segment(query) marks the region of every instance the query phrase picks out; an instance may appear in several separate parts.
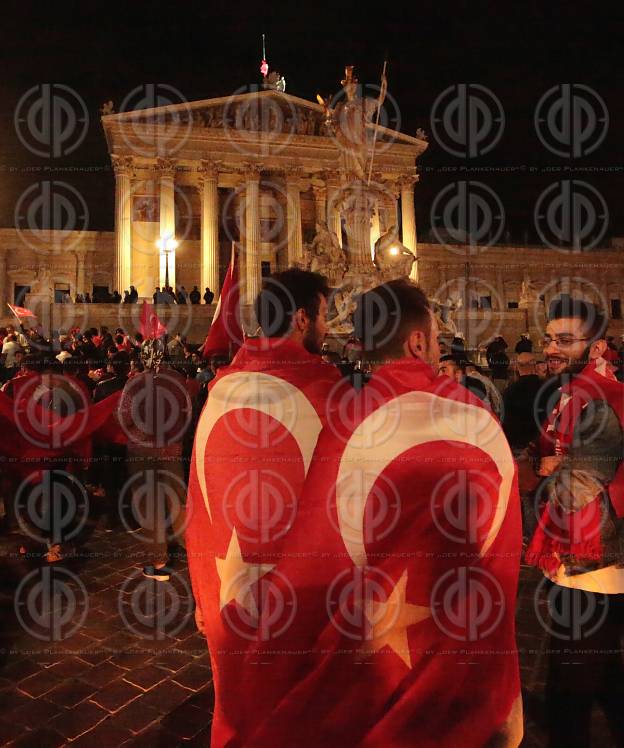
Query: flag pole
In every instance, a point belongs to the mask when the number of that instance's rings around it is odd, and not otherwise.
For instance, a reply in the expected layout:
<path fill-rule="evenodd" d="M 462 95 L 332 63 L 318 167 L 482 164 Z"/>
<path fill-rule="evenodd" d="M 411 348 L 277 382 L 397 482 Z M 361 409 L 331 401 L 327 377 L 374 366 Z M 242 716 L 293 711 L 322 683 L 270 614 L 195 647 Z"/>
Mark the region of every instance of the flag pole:
<path fill-rule="evenodd" d="M 380 116 L 381 106 L 385 97 L 384 86 L 384 82 L 386 79 L 387 61 L 385 59 L 382 73 L 380 91 L 378 102 L 373 140 L 367 186 L 370 186 L 372 175 L 378 127 Z"/>

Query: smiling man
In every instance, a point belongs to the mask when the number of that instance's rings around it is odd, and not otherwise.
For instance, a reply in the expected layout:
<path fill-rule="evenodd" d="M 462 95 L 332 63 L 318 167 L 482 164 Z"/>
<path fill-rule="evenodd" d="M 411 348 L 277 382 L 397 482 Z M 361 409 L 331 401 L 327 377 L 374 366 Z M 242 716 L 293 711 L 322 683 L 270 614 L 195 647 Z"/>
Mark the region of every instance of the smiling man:
<path fill-rule="evenodd" d="M 550 663 L 546 697 L 551 746 L 590 746 L 591 711 L 595 701 L 603 707 L 617 745 L 624 745 L 624 719 L 621 707 L 624 696 L 624 667 L 620 656 L 621 637 L 624 632 L 624 475 L 622 471 L 624 404 L 624 387 L 612 376 L 603 355 L 607 347 L 605 335 L 607 320 L 592 304 L 564 296 L 551 305 L 544 346 L 549 372 L 559 377 L 559 399 L 542 430 L 539 447 L 540 457 L 538 475 L 543 479 L 535 496 L 540 520 L 526 555 L 527 561 L 540 567 L 554 585 L 548 588 L 551 638 Z"/>

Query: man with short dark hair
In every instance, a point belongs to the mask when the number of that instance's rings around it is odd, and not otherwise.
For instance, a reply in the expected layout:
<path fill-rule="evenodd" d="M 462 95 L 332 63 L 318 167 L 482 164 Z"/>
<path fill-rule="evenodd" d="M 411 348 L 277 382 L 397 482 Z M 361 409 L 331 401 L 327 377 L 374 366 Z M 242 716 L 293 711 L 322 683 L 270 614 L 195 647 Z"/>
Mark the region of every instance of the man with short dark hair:
<path fill-rule="evenodd" d="M 197 286 L 195 285 L 189 295 L 190 302 L 194 305 L 199 304 L 201 300 L 201 296 Z"/>
<path fill-rule="evenodd" d="M 439 373 L 460 384 L 467 388 L 477 397 L 483 401 L 487 401 L 487 391 L 483 383 L 467 374 L 465 366 L 466 361 L 458 362 L 454 355 L 448 354 L 440 357 Z"/>
<path fill-rule="evenodd" d="M 261 743 L 252 738 L 271 693 L 289 694 L 290 680 L 277 678 L 271 667 L 258 667 L 257 646 L 266 639 L 260 633 L 267 623 L 268 609 L 260 598 L 283 582 L 277 567 L 282 559 L 282 548 L 297 514 L 300 495 L 319 432 L 327 420 L 328 398 L 341 379 L 335 367 L 322 361 L 320 353 L 325 335 L 328 287 L 325 277 L 295 268 L 265 278 L 254 308 L 264 336 L 246 340 L 229 366 L 220 368 L 209 386 L 209 395 L 197 426 L 189 484 L 189 522 L 186 538 L 198 625 L 207 634 L 214 676 L 216 704 L 212 726 L 211 745 L 287 745 L 293 741 Z"/>
<path fill-rule="evenodd" d="M 513 618 L 520 546 L 519 523 L 513 459 L 498 423 L 469 391 L 437 373 L 439 355 L 437 322 L 421 289 L 405 279 L 379 285 L 361 297 L 354 319 L 355 329 L 374 374 L 362 391 L 345 390 L 318 441 L 291 529 L 283 538 L 281 559 L 265 577 L 262 599 L 280 601 L 274 606 L 265 603 L 253 641 L 254 656 L 238 660 L 264 663 L 239 673 L 240 691 L 253 690 L 255 703 L 218 702 L 214 717 L 238 719 L 245 730 L 227 732 L 229 743 L 250 746 L 361 746 L 380 748 L 426 744 L 444 748 L 518 745 L 523 730 Z M 223 594 L 224 607 L 233 595 L 248 619 L 255 620 L 256 610 L 238 587 Z M 226 560 L 240 576 L 244 573 L 235 547 Z M 260 546 L 256 545 L 256 564 L 268 561 Z M 233 610 L 227 607 L 227 622 L 234 628 Z M 295 609 L 292 621 L 282 613 Z"/>
<path fill-rule="evenodd" d="M 214 294 L 210 289 L 209 287 L 206 287 L 205 290 L 204 296 L 203 296 L 205 304 L 212 304 L 214 298 Z"/>
<path fill-rule="evenodd" d="M 543 506 L 535 533 L 525 556 L 528 562 L 537 565 L 554 585 L 547 590 L 551 619 L 550 665 L 546 693 L 546 710 L 551 746 L 590 746 L 591 716 L 595 701 L 604 708 L 616 745 L 624 745 L 624 666 L 620 655 L 624 625 L 624 473 L 622 466 L 624 443 L 624 386 L 616 380 L 603 356 L 607 346 L 605 335 L 607 320 L 592 303 L 563 296 L 551 305 L 544 343 L 549 371 L 559 376 L 560 390 L 553 399 L 558 401 L 543 427 L 540 440 L 538 476 L 544 479 L 536 490 Z"/>

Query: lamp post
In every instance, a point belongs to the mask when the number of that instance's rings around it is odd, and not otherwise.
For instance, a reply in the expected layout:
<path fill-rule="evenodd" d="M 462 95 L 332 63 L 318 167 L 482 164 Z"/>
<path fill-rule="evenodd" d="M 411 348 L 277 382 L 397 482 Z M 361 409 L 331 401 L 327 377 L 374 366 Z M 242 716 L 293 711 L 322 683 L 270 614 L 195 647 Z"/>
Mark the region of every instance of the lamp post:
<path fill-rule="evenodd" d="M 169 255 L 178 247 L 178 242 L 172 237 L 162 237 L 157 241 L 157 245 L 165 257 L 165 287 L 169 288 Z"/>

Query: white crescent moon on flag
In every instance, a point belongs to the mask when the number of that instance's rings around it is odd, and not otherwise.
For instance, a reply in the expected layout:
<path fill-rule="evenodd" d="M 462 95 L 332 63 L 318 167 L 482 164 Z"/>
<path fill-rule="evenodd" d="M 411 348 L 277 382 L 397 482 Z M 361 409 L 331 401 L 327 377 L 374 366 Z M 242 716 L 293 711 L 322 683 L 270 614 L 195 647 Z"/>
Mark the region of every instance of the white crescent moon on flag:
<path fill-rule="evenodd" d="M 389 401 L 365 418 L 353 432 L 341 457 L 336 484 L 336 506 L 341 534 L 348 553 L 357 566 L 365 566 L 367 562 L 364 540 L 364 515 L 367 499 L 378 477 L 392 461 L 411 448 L 433 441 L 455 441 L 475 446 L 488 454 L 496 466 L 501 478 L 495 515 L 490 529 L 479 554 L 484 555 L 494 541 L 505 516 L 515 470 L 512 454 L 500 426 L 486 409 L 469 404 L 455 401 L 425 392 L 410 392 Z M 364 472 L 362 481 L 348 480 L 353 467 L 365 463 L 375 468 Z M 459 418 L 461 424 L 470 420 L 470 433 L 458 434 L 456 427 Z M 398 422 L 394 414 L 399 410 Z M 394 417 L 389 417 L 390 408 Z"/>
<path fill-rule="evenodd" d="M 241 408 L 249 408 L 263 412 L 281 423 L 291 434 L 298 444 L 304 464 L 304 473 L 307 474 L 322 425 L 316 410 L 305 395 L 296 387 L 283 379 L 265 373 L 251 372 L 238 372 L 224 377 L 211 389 L 197 428 L 196 439 L 196 466 L 198 478 L 208 515 L 212 519 L 208 495 L 205 469 L 207 441 L 217 421 L 228 413 Z M 293 427 L 283 417 L 294 412 Z"/>

